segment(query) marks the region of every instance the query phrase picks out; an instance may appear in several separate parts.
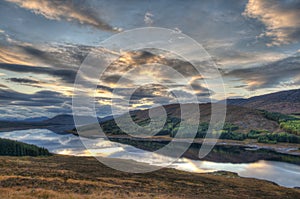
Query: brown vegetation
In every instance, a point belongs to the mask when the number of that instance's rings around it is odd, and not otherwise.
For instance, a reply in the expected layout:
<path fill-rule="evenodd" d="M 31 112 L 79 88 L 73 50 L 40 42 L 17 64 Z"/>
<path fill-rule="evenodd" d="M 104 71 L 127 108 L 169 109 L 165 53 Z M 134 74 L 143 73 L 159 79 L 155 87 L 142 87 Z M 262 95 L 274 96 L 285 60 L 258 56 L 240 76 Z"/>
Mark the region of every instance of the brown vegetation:
<path fill-rule="evenodd" d="M 278 186 L 272 183 L 260 180 L 240 177 L 235 174 L 226 172 L 221 172 L 206 174 L 198 174 L 178 171 L 173 169 L 166 169 L 144 174 L 133 174 L 121 172 L 111 169 L 98 162 L 93 158 L 82 157 L 62 156 L 55 155 L 50 157 L 0 157 L 0 198 L 69 198 L 242 198 L 296 198 L 300 195 L 300 190 L 286 188 Z"/>

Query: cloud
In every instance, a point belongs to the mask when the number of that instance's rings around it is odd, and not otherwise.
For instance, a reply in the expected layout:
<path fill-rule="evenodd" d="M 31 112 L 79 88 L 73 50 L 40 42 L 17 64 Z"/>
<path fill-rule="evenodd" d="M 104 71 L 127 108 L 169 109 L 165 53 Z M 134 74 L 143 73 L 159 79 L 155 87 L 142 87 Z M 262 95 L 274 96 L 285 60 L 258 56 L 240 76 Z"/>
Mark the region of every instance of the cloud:
<path fill-rule="evenodd" d="M 249 0 L 243 15 L 248 17 L 257 19 L 263 23 L 266 27 L 266 31 L 259 36 L 265 36 L 270 38 L 272 40 L 266 45 L 271 46 L 277 45 L 288 44 L 294 42 L 298 42 L 300 38 L 300 11 L 299 13 L 300 6 L 300 2 L 296 0 L 272 0 L 268 1 L 254 0 Z"/>
<path fill-rule="evenodd" d="M 64 96 L 60 93 L 52 91 L 40 91 L 33 94 L 26 94 L 17 92 L 10 89 L 0 89 L 0 97 L 1 105 L 14 105 L 18 106 L 22 105 L 27 106 L 40 106 L 41 108 L 45 106 L 59 106 L 63 105 L 66 101 L 70 101 L 70 99 Z"/>
<path fill-rule="evenodd" d="M 180 100 L 189 103 L 191 100 L 191 96 L 195 96 L 202 102 L 206 102 L 210 101 L 210 96 L 214 94 L 214 93 L 205 87 L 204 79 L 193 66 L 193 65 L 177 56 L 164 52 L 148 49 L 144 50 L 124 53 L 114 62 L 108 67 L 101 77 L 97 95 L 102 99 L 98 102 L 105 104 L 109 103 L 106 98 L 112 98 L 120 104 L 124 103 L 124 99 L 130 95 L 131 105 L 136 108 L 146 108 L 158 103 L 165 104 L 177 102 L 176 97 L 172 91 L 182 95 L 178 96 Z M 211 64 L 207 61 L 197 62 L 204 70 L 208 71 Z M 120 78 L 125 78 L 125 81 L 117 84 Z M 172 68 L 182 75 L 174 74 Z M 163 66 L 169 66 L 169 69 L 167 69 Z M 132 89 L 136 89 L 134 93 Z M 114 88 L 116 89 L 113 95 Z M 159 66 L 161 63 L 162 67 Z"/>
<path fill-rule="evenodd" d="M 52 117 L 56 115 L 58 113 L 64 113 L 65 110 L 64 110 L 60 108 L 60 112 L 54 113 L 50 112 L 48 108 L 43 107 L 27 106 L 8 105 L 1 107 L 0 105 L 0 110 L 1 118 L 4 119 L 17 119 L 15 118 L 22 119 L 26 119 L 34 117 L 38 117 L 45 116 Z M 67 114 L 67 109 L 66 112 Z"/>
<path fill-rule="evenodd" d="M 160 52 L 162 51 L 155 52 L 154 49 L 148 49 L 146 50 L 136 51 L 132 52 L 124 53 L 119 59 L 112 63 L 107 71 L 109 73 L 123 73 L 135 68 L 139 67 L 141 65 L 148 65 L 146 64 L 152 65 L 159 64 L 171 67 L 186 77 L 190 77 L 196 75 L 198 75 L 198 71 L 194 68 L 192 64 L 186 61 L 185 61 L 178 57 L 172 57 L 166 52 Z M 151 72 L 156 72 L 159 77 L 165 76 L 167 77 L 169 76 L 158 69 Z M 202 65 L 203 69 L 207 68 L 207 65 Z M 198 63 L 201 65 L 202 63 Z"/>
<path fill-rule="evenodd" d="M 39 61 L 39 62 L 50 66 L 61 67 L 59 68 L 68 67 L 78 67 L 82 62 L 88 53 L 91 49 L 91 47 L 90 46 L 78 45 L 69 45 L 65 44 L 67 45 L 50 45 L 39 48 L 31 46 L 16 46 L 16 48 L 18 48 L 26 55 L 34 59 Z"/>
<path fill-rule="evenodd" d="M 123 79 L 121 75 L 114 74 L 116 75 L 107 75 L 100 79 L 106 83 L 111 83 L 115 84 L 116 83 L 122 78 L 122 83 L 129 84 L 133 83 L 131 82 L 133 81 L 124 77 L 123 76 Z"/>
<path fill-rule="evenodd" d="M 7 88 L 7 86 L 2 84 L 0 84 L 0 88 Z"/>
<path fill-rule="evenodd" d="M 0 69 L 2 69 L 15 72 L 24 73 L 44 74 L 50 75 L 51 76 L 60 78 L 60 79 L 66 83 L 74 83 L 77 71 L 74 69 L 58 69 L 47 67 L 29 66 L 25 65 L 11 64 L 0 63 Z"/>
<path fill-rule="evenodd" d="M 8 80 L 12 82 L 24 84 L 37 84 L 40 82 L 35 80 L 24 78 L 9 78 L 6 80 Z"/>
<path fill-rule="evenodd" d="M 81 45 L 62 44 L 58 45 L 59 44 L 54 44 L 42 45 L 34 46 L 30 44 L 24 44 L 16 40 L 15 43 L 9 46 L 0 44 L 0 62 L 4 63 L 26 65 L 38 65 L 51 66 L 59 68 L 79 67 L 82 62 L 92 48 L 91 46 Z"/>
<path fill-rule="evenodd" d="M 280 86 L 298 86 L 300 83 L 300 53 L 296 53 L 296 54 L 287 58 L 260 66 L 250 68 L 240 69 L 233 70 L 225 73 L 224 76 L 227 77 L 232 77 L 239 78 L 241 82 L 245 82 L 247 85 L 245 88 L 249 90 L 261 89 L 268 88 L 272 88 Z"/>
<path fill-rule="evenodd" d="M 160 63 L 171 67 L 189 79 L 195 76 L 195 74 L 199 76 L 191 64 L 178 58 L 171 58 L 163 54 L 157 54 L 146 51 L 140 51 L 136 52 L 130 52 L 125 55 L 120 57 L 107 71 L 101 78 L 98 87 L 97 101 L 102 105 L 106 105 L 111 103 L 111 98 L 117 98 L 122 100 L 132 88 L 139 84 L 139 81 L 143 81 L 143 76 L 146 74 L 162 80 L 170 89 L 155 85 L 142 86 L 135 91 L 131 98 L 132 105 L 135 109 L 142 105 L 145 107 L 151 107 L 152 104 L 161 103 L 166 104 L 174 101 L 174 96 L 169 92 L 174 88 L 179 89 L 183 89 L 188 93 L 193 91 L 187 90 L 186 86 L 173 76 L 165 71 L 161 71 L 157 68 L 153 67 L 149 67 L 146 71 L 141 67 L 139 71 L 139 66 L 145 64 L 153 64 Z M 66 95 L 72 95 L 72 93 L 65 93 L 66 90 L 70 91 L 66 84 L 71 85 L 74 81 L 77 74 L 77 67 L 67 67 L 64 65 L 52 67 L 45 67 L 29 65 L 13 64 L 0 63 L 0 69 L 11 71 L 18 73 L 27 73 L 33 75 L 35 79 L 19 77 L 8 77 L 5 79 L 15 83 L 24 84 L 27 86 L 33 86 L 40 85 L 40 89 L 56 89 L 56 91 L 60 91 Z M 62 57 L 62 59 L 69 60 L 69 58 L 74 61 L 78 60 L 78 62 L 84 58 L 85 52 L 81 47 L 75 47 L 71 45 L 70 47 L 62 46 L 61 48 L 55 45 L 54 50 L 43 51 L 31 46 L 20 47 L 27 56 L 37 57 L 42 60 L 46 60 L 50 63 L 56 63 L 52 52 L 58 52 L 56 57 Z M 24 98 L 20 99 L 20 95 L 14 95 L 10 94 L 10 99 L 15 105 L 34 106 L 42 106 L 44 102 L 36 101 L 25 101 L 26 98 L 30 99 L 31 97 L 24 93 Z M 209 94 L 206 89 L 194 83 L 192 86 L 195 90 L 195 94 L 201 97 L 205 97 Z M 126 72 L 132 68 L 137 68 L 136 73 L 129 78 L 123 77 Z M 47 75 L 55 78 L 50 81 L 46 80 L 44 81 L 41 77 L 34 75 Z M 118 88 L 121 92 L 116 96 L 112 94 L 114 88 Z M 121 78 L 124 80 L 121 85 L 115 83 Z M 61 84 L 57 87 L 52 85 L 51 81 Z M 65 86 L 64 90 L 61 86 Z"/>
<path fill-rule="evenodd" d="M 46 91 L 46 90 L 38 92 L 31 94 L 26 94 L 14 91 L 8 88 L 4 89 L 0 88 L 0 113 L 2 119 L 7 118 L 15 118 L 24 119 L 34 117 L 44 116 L 53 117 L 54 115 L 66 113 L 71 113 L 71 99 L 65 96 L 60 93 L 51 91 Z"/>
<path fill-rule="evenodd" d="M 262 51 L 256 52 L 258 51 L 251 52 L 247 51 L 237 50 L 233 48 L 222 48 L 224 49 L 214 51 L 219 55 L 213 57 L 214 61 L 221 67 L 224 69 L 225 68 L 230 68 L 239 67 L 237 68 L 246 67 L 260 65 L 263 63 L 268 63 L 276 61 L 282 59 L 287 56 L 286 55 L 286 54 L 278 52 L 270 52 L 266 51 L 266 52 Z"/>
<path fill-rule="evenodd" d="M 154 84 L 151 84 L 147 85 L 137 88 L 133 94 L 132 93 L 131 100 L 139 100 L 143 98 L 162 98 L 160 97 L 167 98 L 173 98 L 172 94 L 167 90 L 169 89 L 163 86 L 164 85 Z M 124 94 L 127 95 L 126 91 Z"/>
<path fill-rule="evenodd" d="M 14 64 L 31 65 L 33 60 L 30 60 L 29 56 L 21 52 L 17 49 L 12 49 L 6 46 L 0 46 L 0 63 L 5 63 Z"/>
<path fill-rule="evenodd" d="M 203 87 L 204 81 L 195 80 L 193 81 L 192 81 L 190 85 L 193 90 L 193 94 L 194 92 L 197 96 L 202 97 L 209 97 L 214 94 L 214 92 L 210 90 L 204 86 Z"/>
<path fill-rule="evenodd" d="M 85 1 L 81 1 L 67 0 L 63 1 L 41 0 L 6 0 L 6 1 L 14 3 L 21 7 L 32 11 L 33 13 L 44 16 L 46 18 L 52 20 L 58 20 L 58 21 L 63 19 L 69 21 L 73 21 L 77 22 L 81 24 L 87 24 L 92 26 L 103 30 L 116 32 L 120 30 L 120 29 L 113 27 L 100 18 L 99 17 L 95 10 L 93 10 L 84 6 Z"/>
<path fill-rule="evenodd" d="M 6 80 L 10 81 L 11 82 L 17 83 L 23 85 L 34 87 L 38 88 L 42 88 L 43 87 L 39 85 L 44 84 L 46 83 L 44 82 L 43 82 L 36 80 L 25 78 L 7 78 Z"/>
<path fill-rule="evenodd" d="M 152 13 L 148 12 L 146 12 L 144 18 L 144 20 L 145 24 L 149 26 L 153 24 L 153 19 L 152 19 L 154 15 Z"/>

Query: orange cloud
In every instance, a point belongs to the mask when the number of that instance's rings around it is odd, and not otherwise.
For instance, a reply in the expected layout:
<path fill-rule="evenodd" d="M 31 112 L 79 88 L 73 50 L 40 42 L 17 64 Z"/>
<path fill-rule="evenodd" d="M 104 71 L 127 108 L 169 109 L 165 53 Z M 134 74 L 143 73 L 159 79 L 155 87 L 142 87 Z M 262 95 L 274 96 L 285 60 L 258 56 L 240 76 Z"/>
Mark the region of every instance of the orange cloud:
<path fill-rule="evenodd" d="M 7 49 L 8 48 L 0 47 L 0 63 L 16 64 L 27 65 L 32 65 L 32 60 L 30 60 L 30 57 L 20 52 Z"/>
<path fill-rule="evenodd" d="M 80 8 L 74 5 L 72 0 L 63 1 L 41 0 L 8 0 L 6 1 L 14 3 L 23 8 L 30 10 L 36 14 L 42 15 L 47 18 L 53 20 L 59 20 L 64 19 L 68 21 L 75 21 L 81 24 L 87 24 L 103 30 L 110 31 L 120 31 L 120 29 L 111 26 L 107 23 L 100 19 L 94 14 L 86 10 L 82 9 L 82 5 Z"/>
<path fill-rule="evenodd" d="M 258 19 L 260 21 L 266 26 L 266 31 L 260 35 L 260 37 L 265 36 L 271 38 L 271 42 L 266 45 L 270 46 L 285 44 L 288 44 L 296 41 L 300 38 L 299 34 L 300 28 L 300 15 L 299 8 L 300 4 L 296 2 L 276 1 L 249 0 L 249 1 L 243 14 L 245 16 Z"/>

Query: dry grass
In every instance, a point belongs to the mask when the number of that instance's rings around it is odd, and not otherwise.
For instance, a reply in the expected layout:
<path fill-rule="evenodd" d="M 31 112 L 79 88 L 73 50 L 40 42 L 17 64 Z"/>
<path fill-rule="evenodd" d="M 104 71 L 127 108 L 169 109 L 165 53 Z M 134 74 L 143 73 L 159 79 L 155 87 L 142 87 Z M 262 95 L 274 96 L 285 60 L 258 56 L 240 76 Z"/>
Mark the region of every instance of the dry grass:
<path fill-rule="evenodd" d="M 151 173 L 141 174 L 132 174 L 116 171 L 109 168 L 100 163 L 93 158 L 64 156 L 54 156 L 52 157 L 0 157 L 0 198 L 7 199 L 13 198 L 14 199 L 20 198 L 24 199 L 39 198 L 43 199 L 52 198 L 121 198 L 242 198 L 295 198 L 299 197 L 300 191 L 296 189 L 291 189 L 280 187 L 272 183 L 260 180 L 245 178 L 241 178 L 235 174 L 226 172 L 222 172 L 207 174 L 198 174 L 179 171 L 172 169 L 165 169 Z"/>

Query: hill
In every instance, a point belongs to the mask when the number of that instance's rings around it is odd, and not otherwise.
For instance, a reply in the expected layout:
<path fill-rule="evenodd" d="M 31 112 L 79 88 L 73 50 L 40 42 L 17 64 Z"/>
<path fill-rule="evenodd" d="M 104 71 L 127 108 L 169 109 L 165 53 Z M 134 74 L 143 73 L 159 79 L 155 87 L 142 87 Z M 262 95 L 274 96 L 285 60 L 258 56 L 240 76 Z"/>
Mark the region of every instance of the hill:
<path fill-rule="evenodd" d="M 52 154 L 47 150 L 48 149 L 37 147 L 37 146 L 24 143 L 16 141 L 5 139 L 1 139 L 0 137 L 0 155 L 5 156 L 48 156 Z"/>
<path fill-rule="evenodd" d="M 257 96 L 246 99 L 241 98 L 237 99 L 228 99 L 227 102 L 230 105 L 234 105 L 246 107 L 254 109 L 259 109 L 266 110 L 272 112 L 279 112 L 285 114 L 300 114 L 300 89 L 294 89 L 296 90 L 291 90 L 278 92 L 264 95 Z"/>
<path fill-rule="evenodd" d="M 220 133 L 219 139 L 237 140 L 242 141 L 247 139 L 256 140 L 256 142 L 274 144 L 278 142 L 300 143 L 300 119 L 297 117 L 278 113 L 274 113 L 262 110 L 258 110 L 240 106 L 228 105 L 226 119 L 223 129 Z M 99 123 L 104 132 L 111 140 L 124 143 L 125 138 L 127 139 L 126 143 L 129 144 L 134 141 L 133 137 L 143 137 L 152 140 L 159 138 L 160 139 L 168 140 L 176 135 L 180 128 L 188 128 L 192 126 L 198 129 L 196 136 L 196 138 L 202 139 L 206 136 L 210 120 L 211 120 L 211 104 L 199 104 L 200 114 L 200 121 L 197 121 L 192 118 L 188 119 L 188 127 L 181 127 L 181 106 L 185 106 L 186 109 L 195 107 L 190 104 L 181 105 L 177 104 L 166 105 L 164 106 L 167 116 L 166 120 L 162 118 L 161 121 L 165 121 L 162 128 L 154 135 L 149 136 L 148 132 L 153 132 L 152 127 L 147 125 L 150 123 L 149 110 L 137 110 L 130 113 L 132 119 L 140 128 L 136 127 L 132 128 L 132 125 L 124 122 L 126 129 L 126 125 L 130 125 L 130 136 L 117 125 L 115 120 L 113 119 L 102 122 Z M 98 131 L 94 130 L 98 128 L 98 124 L 93 124 L 80 127 L 81 136 L 92 137 L 99 136 Z M 189 135 L 187 131 L 179 138 L 194 138 L 194 135 Z M 77 135 L 77 129 L 73 129 L 71 132 Z M 156 107 L 150 110 L 152 114 L 156 111 Z M 127 115 L 124 115 L 117 118 L 120 119 Z M 156 120 L 160 120 L 158 117 Z"/>
<path fill-rule="evenodd" d="M 244 134 L 248 133 L 252 130 L 259 131 L 263 131 L 275 133 L 282 132 L 286 131 L 280 126 L 281 122 L 289 120 L 293 120 L 298 121 L 299 119 L 295 117 L 277 113 L 273 113 L 265 111 L 232 105 L 228 105 L 227 110 L 225 124 L 224 129 L 233 132 L 238 132 Z M 165 105 L 164 108 L 166 110 L 167 118 L 166 122 L 163 129 L 156 135 L 167 135 L 172 136 L 172 132 L 177 131 L 181 121 L 180 117 L 181 113 L 181 109 L 179 104 L 172 104 L 170 105 Z M 199 104 L 200 116 L 200 121 L 189 121 L 191 125 L 200 123 L 199 132 L 206 131 L 209 123 L 211 119 L 211 104 L 210 103 L 206 104 Z M 150 121 L 149 114 L 149 110 L 138 110 L 130 113 L 131 116 L 134 122 L 141 126 L 145 126 L 145 128 Z M 106 133 L 111 134 L 123 134 L 115 123 L 113 119 L 100 123 Z M 186 104 L 183 106 L 187 107 L 191 106 L 190 104 Z M 155 110 L 150 110 L 155 113 Z"/>
<path fill-rule="evenodd" d="M 280 131 L 280 127 L 279 127 L 278 123 L 265 117 L 265 114 L 261 111 L 245 107 L 241 107 L 232 105 L 227 105 L 226 118 L 225 122 L 234 126 L 238 126 L 240 132 L 245 133 L 253 129 L 255 130 L 259 130 L 263 129 L 267 130 L 271 132 L 276 132 Z M 211 103 L 205 104 L 199 104 L 200 116 L 200 123 L 208 123 L 211 119 Z M 179 104 L 172 104 L 164 106 L 169 119 L 170 118 L 181 118 L 181 109 Z M 135 111 L 132 115 L 137 123 L 146 122 L 149 118 L 149 110 L 142 110 L 140 111 Z M 190 104 L 183 105 L 187 107 Z"/>

